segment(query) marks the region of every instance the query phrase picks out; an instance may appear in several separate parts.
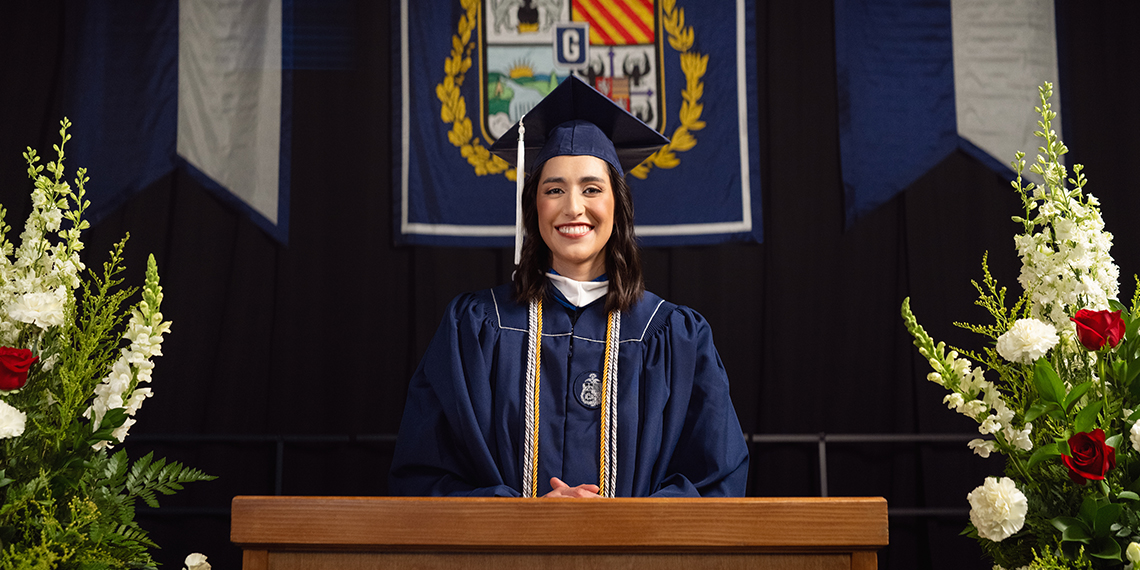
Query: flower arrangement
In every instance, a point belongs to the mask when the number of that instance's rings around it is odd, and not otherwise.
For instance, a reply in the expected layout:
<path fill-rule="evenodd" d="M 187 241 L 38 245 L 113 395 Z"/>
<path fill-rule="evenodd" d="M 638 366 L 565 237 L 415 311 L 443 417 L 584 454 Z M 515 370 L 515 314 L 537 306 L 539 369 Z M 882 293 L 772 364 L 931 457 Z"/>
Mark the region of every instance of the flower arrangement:
<path fill-rule="evenodd" d="M 1057 115 L 1050 107 L 1052 84 L 1041 86 L 1037 136 L 1044 140 L 1031 171 L 1040 175 L 1045 184 L 1023 184 L 1024 153 L 1017 153 L 1013 166 L 1017 175 L 1012 185 L 1022 199 L 1025 213 L 1012 219 L 1023 227 L 1014 242 L 1023 266 L 1018 280 L 1024 291 L 1008 308 L 1005 288 L 997 285 L 983 256 L 983 282 L 973 282 L 980 296 L 977 302 L 994 317 L 994 325 L 955 324 L 989 339 L 990 344 L 980 351 L 947 348 L 944 343 L 936 343 L 916 321 L 907 298 L 902 305 L 902 316 L 921 354 L 934 369 L 927 378 L 949 390 L 943 403 L 979 423 L 979 432 L 989 437 L 975 439 L 967 445 L 983 458 L 998 452 L 1006 457 L 1004 477 L 991 477 L 967 496 L 971 509 L 966 533 L 978 540 L 984 551 L 1001 569 L 1130 568 L 1140 560 L 1140 399 L 1140 287 L 1129 308 L 1118 302 L 1118 269 L 1109 253 L 1113 236 L 1105 231 L 1096 197 L 1085 193 L 1086 180 L 1081 165 L 1074 165 L 1070 176 L 1060 158 L 1068 151 L 1051 126 Z"/>
<path fill-rule="evenodd" d="M 74 188 L 64 180 L 64 151 L 70 121 L 61 121 L 61 143 L 53 147 L 59 157 L 45 166 L 32 148 L 24 154 L 33 183 L 32 204 L 18 247 L 6 238 L 5 210 L 0 206 L 0 568 L 155 568 L 149 549 L 156 546 L 134 520 L 136 500 L 157 508 L 156 494 L 173 494 L 185 483 L 213 477 L 149 455 L 130 462 L 125 451 L 109 452 L 124 440 L 142 403 L 151 396 L 152 357 L 161 355 L 161 343 L 171 324 L 161 314 L 162 291 L 154 258 L 150 255 L 140 301 L 124 307 L 137 290 L 121 286 L 122 258 L 126 237 L 115 246 L 101 272 L 87 271 L 81 259 L 81 232 L 90 226 L 84 218 L 86 170 L 78 169 Z"/>

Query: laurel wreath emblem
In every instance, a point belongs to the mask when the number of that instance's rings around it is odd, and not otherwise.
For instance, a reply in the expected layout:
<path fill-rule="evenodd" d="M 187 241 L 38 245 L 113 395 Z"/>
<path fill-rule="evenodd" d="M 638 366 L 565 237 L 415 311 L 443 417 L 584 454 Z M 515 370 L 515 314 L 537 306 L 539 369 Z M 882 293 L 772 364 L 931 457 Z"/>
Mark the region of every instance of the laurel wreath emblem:
<path fill-rule="evenodd" d="M 444 123 L 453 125 L 447 137 L 473 167 L 477 176 L 502 173 L 510 180 L 515 180 L 516 172 L 506 161 L 490 152 L 474 134 L 471 119 L 467 116 L 466 102 L 460 90 L 465 76 L 472 64 L 471 53 L 475 46 L 471 36 L 478 22 L 480 0 L 460 0 L 464 12 L 459 19 L 457 33 L 453 36 L 450 56 L 444 60 L 444 79 L 436 87 L 436 94 L 441 104 L 440 116 Z M 708 57 L 692 50 L 695 38 L 692 27 L 685 25 L 684 9 L 676 6 L 676 0 L 662 0 L 663 24 L 670 46 L 680 54 L 680 62 L 686 81 L 679 113 L 680 124 L 673 132 L 670 143 L 657 151 L 628 174 L 644 180 L 653 167 L 669 169 L 681 164 L 677 154 L 691 149 L 698 143 L 692 133 L 705 127 L 706 123 L 701 120 L 703 105 L 700 101 L 703 94 L 703 77 L 707 69 Z"/>
<path fill-rule="evenodd" d="M 474 168 L 477 175 L 495 174 L 506 171 L 507 178 L 515 180 L 515 172 L 506 161 L 490 152 L 473 134 L 472 123 L 466 112 L 466 102 L 460 91 L 466 73 L 472 65 L 471 53 L 474 47 L 472 40 L 472 32 L 477 24 L 480 0 L 460 0 L 465 12 L 459 19 L 457 34 L 452 37 L 452 46 L 450 56 L 445 61 L 445 76 L 442 82 L 436 86 L 436 93 L 441 103 L 441 118 L 445 123 L 452 124 L 452 129 L 448 133 L 448 138 L 451 143 L 460 149 L 460 153 Z"/>

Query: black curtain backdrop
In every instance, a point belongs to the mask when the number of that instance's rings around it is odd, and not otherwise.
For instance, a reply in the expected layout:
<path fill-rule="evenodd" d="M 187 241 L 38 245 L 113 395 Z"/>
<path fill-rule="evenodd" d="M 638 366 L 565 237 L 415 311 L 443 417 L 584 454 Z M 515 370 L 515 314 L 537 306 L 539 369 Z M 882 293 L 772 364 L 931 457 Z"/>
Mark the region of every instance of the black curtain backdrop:
<path fill-rule="evenodd" d="M 230 498 L 240 494 L 382 495 L 408 381 L 451 298 L 459 293 L 495 285 L 509 278 L 511 253 L 505 249 L 394 247 L 392 238 L 391 91 L 393 83 L 391 1 L 351 0 L 324 11 L 319 3 L 298 1 L 297 25 L 347 39 L 339 64 L 294 71 L 291 224 L 289 245 L 280 245 L 181 172 L 155 183 L 86 233 L 88 266 L 100 266 L 112 244 L 128 232 L 128 282 L 140 285 L 148 252 L 157 256 L 165 292 L 164 315 L 174 323 L 155 371 L 154 395 L 143 408 L 126 447 L 134 458 L 151 451 L 220 476 L 163 499 L 160 511 L 140 511 L 139 519 L 163 548 L 156 556 L 168 568 L 180 568 L 188 552 L 203 551 L 219 569 L 240 567 L 240 551 L 228 542 Z M 1016 294 L 1019 266 L 1012 244 L 1019 201 L 1006 180 L 963 154 L 953 154 L 899 196 L 847 229 L 844 224 L 838 149 L 838 113 L 832 2 L 756 0 L 764 243 L 645 250 L 648 288 L 672 301 L 694 307 L 712 323 L 743 430 L 750 434 L 972 434 L 977 425 L 942 406 L 943 389 L 924 380 L 927 371 L 901 323 L 898 306 L 906 295 L 928 332 L 952 344 L 979 347 L 978 340 L 951 325 L 953 321 L 986 322 L 969 280 L 981 278 L 981 256 L 988 251 L 993 274 Z M 1121 298 L 1131 298 L 1140 264 L 1140 228 L 1130 220 L 1140 206 L 1133 175 L 1138 161 L 1138 43 L 1131 30 L 1140 13 L 1136 3 L 1058 1 L 1057 20 L 1062 33 L 1060 107 L 1071 161 L 1086 165 L 1089 191 L 1100 198 L 1122 276 Z M 827 447 L 829 495 L 886 496 L 891 507 L 890 544 L 880 555 L 880 568 L 985 568 L 978 545 L 958 534 L 967 520 L 965 495 L 988 476 L 1001 474 L 1002 460 L 976 458 L 963 443 L 831 443 Z M 69 84 L 66 66 L 84 4 L 54 0 L 8 12 L 0 21 L 0 196 L 16 239 L 29 209 L 30 185 L 20 153 L 29 145 L 50 158 L 66 91 L 85 87 Z M 813 442 L 754 444 L 748 493 L 753 496 L 812 496 L 821 493 L 817 445 Z M 99 183 L 100 164 L 88 164 L 93 185 Z"/>

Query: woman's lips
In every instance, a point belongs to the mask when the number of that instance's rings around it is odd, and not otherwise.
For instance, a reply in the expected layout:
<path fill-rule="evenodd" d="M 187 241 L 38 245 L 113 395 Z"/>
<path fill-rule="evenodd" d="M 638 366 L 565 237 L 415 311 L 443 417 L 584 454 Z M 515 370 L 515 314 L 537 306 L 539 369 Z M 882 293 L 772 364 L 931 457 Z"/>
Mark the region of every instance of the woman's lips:
<path fill-rule="evenodd" d="M 593 228 L 593 226 L 582 224 L 571 224 L 567 225 L 557 226 L 556 229 L 560 235 L 569 238 L 579 238 L 589 233 Z"/>

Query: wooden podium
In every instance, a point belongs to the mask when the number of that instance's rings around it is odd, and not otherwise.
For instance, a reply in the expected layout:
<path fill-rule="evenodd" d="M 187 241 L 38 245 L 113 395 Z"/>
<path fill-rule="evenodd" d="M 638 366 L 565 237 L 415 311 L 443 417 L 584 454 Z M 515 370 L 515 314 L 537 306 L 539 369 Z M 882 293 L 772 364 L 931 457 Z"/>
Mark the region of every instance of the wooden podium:
<path fill-rule="evenodd" d="M 883 498 L 593 499 L 426 498 L 238 496 L 232 502 L 231 540 L 243 548 L 244 570 L 282 570 L 412 568 L 481 569 L 578 568 L 721 569 L 750 568 L 789 570 L 876 570 L 878 549 L 888 544 L 887 502 Z"/>

